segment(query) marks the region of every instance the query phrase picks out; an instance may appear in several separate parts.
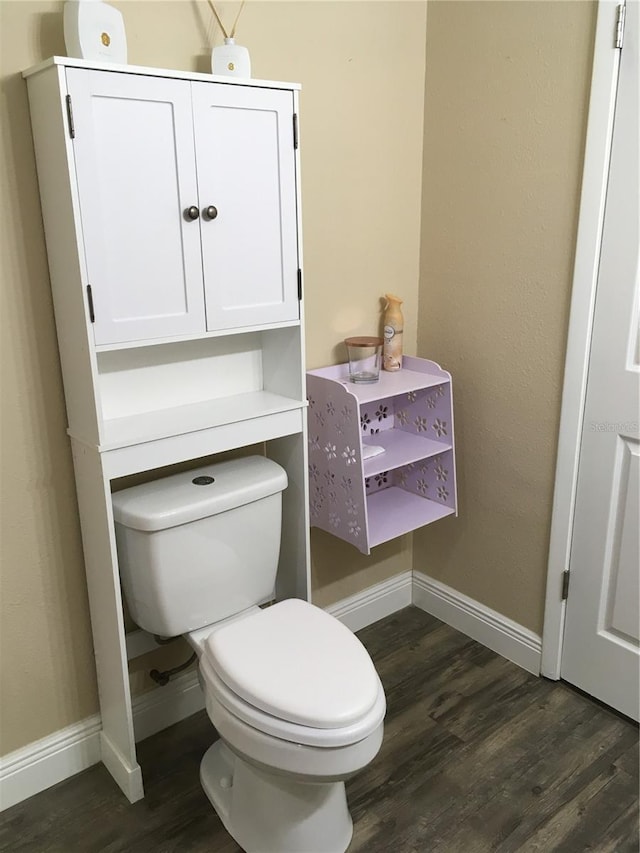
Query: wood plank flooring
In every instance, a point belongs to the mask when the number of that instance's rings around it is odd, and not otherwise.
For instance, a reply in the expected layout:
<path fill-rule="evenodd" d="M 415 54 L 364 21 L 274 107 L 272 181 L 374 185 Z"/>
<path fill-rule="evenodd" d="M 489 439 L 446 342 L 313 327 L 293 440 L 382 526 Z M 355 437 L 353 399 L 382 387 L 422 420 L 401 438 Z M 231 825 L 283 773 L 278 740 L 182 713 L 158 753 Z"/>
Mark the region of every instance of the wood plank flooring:
<path fill-rule="evenodd" d="M 378 758 L 347 785 L 355 835 L 348 853 L 468 853 L 534 851 L 638 853 L 638 728 L 561 683 L 536 678 L 412 606 L 358 633 L 373 657 L 385 687 L 388 703 L 384 744 Z M 204 711 L 138 745 L 147 797 L 131 807 L 101 764 L 0 814 L 0 852 L 21 853 L 238 853 L 240 848 L 226 834 L 199 785 L 199 760 L 215 735 Z"/>

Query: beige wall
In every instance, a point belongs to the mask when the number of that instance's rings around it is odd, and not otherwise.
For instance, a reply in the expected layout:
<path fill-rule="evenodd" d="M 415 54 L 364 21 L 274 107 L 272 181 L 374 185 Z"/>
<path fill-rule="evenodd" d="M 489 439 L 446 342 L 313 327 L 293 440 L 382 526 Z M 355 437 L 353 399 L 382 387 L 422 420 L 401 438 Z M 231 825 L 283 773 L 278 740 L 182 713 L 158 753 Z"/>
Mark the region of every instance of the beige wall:
<path fill-rule="evenodd" d="M 425 94 L 425 5 L 419 2 L 346 2 L 250 3 L 244 11 L 239 36 L 251 48 L 254 76 L 303 82 L 301 125 L 308 367 L 343 360 L 339 343 L 345 335 L 378 329 L 381 293 L 391 288 L 405 296 L 406 351 L 437 359 L 454 374 L 461 516 L 415 534 L 413 565 L 536 631 L 541 628 L 553 471 L 594 23 L 594 5 L 580 2 L 433 2 L 429 3 Z M 2 126 L 2 251 L 0 259 L 2 405 L 0 755 L 98 711 L 93 660 L 73 481 L 24 86 L 19 70 L 53 53 L 64 53 L 60 2 L 1 2 Z M 115 2 L 125 14 L 131 63 L 207 71 L 209 15 L 206 3 Z M 385 544 L 367 559 L 341 541 L 314 531 L 312 557 L 315 600 L 324 605 L 412 566 L 412 537 Z M 220 4 L 224 15 L 232 17 L 233 5 Z"/>
<path fill-rule="evenodd" d="M 439 360 L 453 373 L 458 456 L 460 517 L 423 530 L 414 536 L 414 566 L 533 630 L 541 632 L 557 435 L 595 19 L 595 4 L 579 2 L 436 2 L 428 4 L 419 354 Z"/>
<path fill-rule="evenodd" d="M 61 2 L 0 2 L 0 58 L 3 93 L 1 166 L 2 252 L 0 260 L 2 403 L 2 565 L 1 569 L 0 754 L 6 753 L 98 711 L 77 512 L 37 190 L 25 86 L 19 71 L 55 53 L 64 53 Z M 405 296 L 407 309 L 407 351 L 415 353 L 417 331 L 426 6 L 421 2 L 266 2 L 245 7 L 238 35 L 251 49 L 254 76 L 303 82 L 301 126 L 308 365 L 314 367 L 345 359 L 338 344 L 346 334 L 376 331 L 379 322 L 380 296 L 391 287 Z M 125 15 L 131 63 L 207 72 L 211 15 L 205 2 L 113 2 Z M 324 604 L 411 566 L 410 537 L 382 547 L 370 559 L 322 534 L 313 541 L 313 571 L 318 603 Z M 236 5 L 220 3 L 223 16 L 231 19 Z"/>
<path fill-rule="evenodd" d="M 2 754 L 97 711 L 97 702 L 92 648 L 76 502 L 59 367 L 25 88 L 17 72 L 28 62 L 63 48 L 53 23 L 61 3 L 4 3 L 0 3 L 0 61 L 2 65 L 2 148 L 0 285 L 1 315 L 0 347 L 2 442 L 0 509 L 1 513 L 0 726 Z"/>

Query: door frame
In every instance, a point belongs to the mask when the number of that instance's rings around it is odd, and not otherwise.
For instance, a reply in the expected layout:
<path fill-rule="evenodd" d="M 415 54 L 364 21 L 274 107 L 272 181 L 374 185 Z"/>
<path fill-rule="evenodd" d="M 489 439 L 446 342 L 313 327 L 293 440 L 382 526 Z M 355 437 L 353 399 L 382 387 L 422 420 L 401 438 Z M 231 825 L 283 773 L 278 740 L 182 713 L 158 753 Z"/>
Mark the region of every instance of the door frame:
<path fill-rule="evenodd" d="M 541 661 L 541 674 L 555 680 L 560 679 L 562 649 L 566 604 L 562 597 L 563 572 L 569 568 L 573 531 L 580 449 L 585 407 L 587 380 L 611 150 L 621 49 L 615 48 L 615 39 L 618 7 L 623 0 L 598 0 L 597 18 L 584 161 L 562 398 L 549 550 Z"/>

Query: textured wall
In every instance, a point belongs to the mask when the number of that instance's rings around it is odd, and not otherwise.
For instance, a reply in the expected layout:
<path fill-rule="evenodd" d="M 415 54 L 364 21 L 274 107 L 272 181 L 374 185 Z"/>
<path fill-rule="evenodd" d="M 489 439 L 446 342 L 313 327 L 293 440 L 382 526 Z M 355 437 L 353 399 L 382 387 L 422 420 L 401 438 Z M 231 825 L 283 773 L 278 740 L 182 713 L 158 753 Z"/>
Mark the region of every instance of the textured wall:
<path fill-rule="evenodd" d="M 90 627 L 75 493 L 60 374 L 25 87 L 18 71 L 36 60 L 64 49 L 59 25 L 61 3 L 6 3 L 0 3 L 0 26 L 3 99 L 2 109 L 1 204 L 3 219 L 0 263 L 2 428 L 1 550 L 0 685 L 1 754 L 93 713 L 97 705 Z"/>
<path fill-rule="evenodd" d="M 0 755 L 98 711 L 93 658 L 76 503 L 36 181 L 25 86 L 21 70 L 53 54 L 63 54 L 62 2 L 1 0 L 0 5 L 0 57 L 3 92 L 2 114 L 1 199 L 3 221 L 0 269 L 2 308 L 2 573 L 1 578 Z M 426 5 L 421 2 L 272 2 L 246 4 L 237 37 L 251 48 L 254 77 L 302 81 L 301 131 L 308 361 L 310 368 L 345 359 L 337 343 L 346 335 L 377 330 L 381 294 L 390 287 L 406 296 L 408 308 L 407 350 L 415 353 L 419 263 L 425 27 Z M 199 71 L 210 70 L 211 14 L 206 2 L 131 2 L 113 2 L 124 13 L 131 63 Z M 392 543 L 365 560 L 355 549 L 314 536 L 313 566 L 319 604 L 331 601 L 411 566 L 410 539 Z M 219 3 L 224 19 L 232 20 L 238 4 Z M 391 54 L 402 57 L 402 63 L 384 61 Z"/>
<path fill-rule="evenodd" d="M 406 297 L 406 350 L 434 358 L 454 373 L 458 437 L 461 515 L 414 536 L 415 566 L 537 631 L 541 626 L 553 469 L 594 21 L 593 4 L 569 2 L 429 2 L 426 99 L 424 95 L 425 13 L 424 3 L 251 3 L 244 11 L 238 39 L 250 45 L 255 77 L 302 81 L 302 140 L 308 365 L 314 367 L 344 359 L 337 343 L 348 334 L 377 329 L 381 293 L 392 288 Z M 78 522 L 24 84 L 18 72 L 53 53 L 64 53 L 60 2 L 2 2 L 0 8 L 2 84 L 2 250 L 0 260 L 2 312 L 2 546 L 0 668 L 0 755 L 83 718 L 98 710 Z M 117 2 L 125 15 L 132 63 L 206 71 L 212 27 L 205 2 Z M 379 547 L 369 559 L 324 533 L 313 534 L 312 562 L 317 602 L 328 603 L 411 567 L 411 536 Z M 420 196 L 422 186 L 422 255 L 419 292 Z M 234 5 L 222 3 L 223 15 L 233 17 Z"/>
<path fill-rule="evenodd" d="M 428 3 L 419 354 L 434 358 L 453 373 L 458 454 L 460 516 L 419 532 L 414 538 L 414 566 L 535 631 L 541 632 L 558 423 L 595 21 L 595 4 L 578 2 L 437 2 Z"/>

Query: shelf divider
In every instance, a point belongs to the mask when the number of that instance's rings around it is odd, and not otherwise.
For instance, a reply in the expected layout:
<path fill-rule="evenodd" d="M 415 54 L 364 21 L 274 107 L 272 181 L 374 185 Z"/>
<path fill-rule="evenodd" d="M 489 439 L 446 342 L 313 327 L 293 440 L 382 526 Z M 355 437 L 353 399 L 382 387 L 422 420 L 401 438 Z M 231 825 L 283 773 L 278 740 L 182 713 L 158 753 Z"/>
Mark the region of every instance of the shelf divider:
<path fill-rule="evenodd" d="M 362 441 L 363 446 L 381 446 L 385 448 L 385 452 L 363 461 L 363 476 L 367 478 L 384 471 L 388 471 L 402 466 L 446 452 L 452 448 L 452 443 L 444 443 L 396 429 L 383 431 Z"/>
<path fill-rule="evenodd" d="M 393 486 L 369 495 L 367 502 L 369 537 L 369 546 L 373 547 L 407 533 L 425 525 L 455 513 L 455 509 L 406 491 L 398 487 Z"/>

